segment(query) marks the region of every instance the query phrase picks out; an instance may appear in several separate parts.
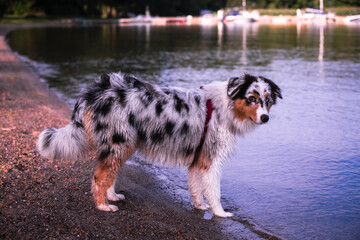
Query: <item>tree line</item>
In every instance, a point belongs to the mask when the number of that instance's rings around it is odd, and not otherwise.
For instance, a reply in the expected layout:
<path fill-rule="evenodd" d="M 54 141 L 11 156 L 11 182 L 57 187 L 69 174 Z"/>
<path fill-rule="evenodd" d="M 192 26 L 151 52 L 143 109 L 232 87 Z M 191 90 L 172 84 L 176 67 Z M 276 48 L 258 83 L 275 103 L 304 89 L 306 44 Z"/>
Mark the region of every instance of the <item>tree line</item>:
<path fill-rule="evenodd" d="M 110 18 L 115 17 L 126 17 L 145 13 L 145 9 L 148 5 L 152 16 L 162 16 L 199 15 L 201 9 L 207 9 L 213 11 L 223 8 L 239 7 L 242 6 L 242 0 L 0 0 L 0 18 L 6 14 L 18 16 L 35 16 L 42 15 L 50 17 L 62 17 L 66 16 L 73 17 L 80 17 L 95 18 L 106 17 Z M 320 0 L 246 0 L 247 9 L 286 8 L 295 8 L 318 7 Z M 324 7 L 335 6 L 360 6 L 360 0 L 324 0 Z"/>

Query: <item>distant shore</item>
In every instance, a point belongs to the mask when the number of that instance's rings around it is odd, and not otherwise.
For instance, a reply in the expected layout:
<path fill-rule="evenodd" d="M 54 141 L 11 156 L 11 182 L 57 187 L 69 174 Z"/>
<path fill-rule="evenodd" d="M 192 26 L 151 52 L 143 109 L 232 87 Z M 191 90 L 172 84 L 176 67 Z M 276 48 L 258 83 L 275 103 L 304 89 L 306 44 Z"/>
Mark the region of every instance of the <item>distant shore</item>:
<path fill-rule="evenodd" d="M 159 26 L 171 24 L 182 25 L 209 25 L 221 23 L 221 21 L 215 17 L 211 18 L 207 18 L 187 16 L 183 16 L 179 17 L 162 17 L 140 18 L 97 19 L 77 18 L 65 18 L 54 20 L 44 18 L 16 19 L 0 19 L 0 25 L 5 25 L 9 28 L 16 27 L 16 28 L 23 27 L 29 24 L 33 27 L 36 26 L 53 25 L 82 24 L 80 25 L 99 24 L 108 24 L 131 25 L 131 24 L 142 25 L 142 24 Z M 324 19 L 303 19 L 294 15 L 260 15 L 254 23 L 263 24 L 304 24 L 321 23 L 344 24 L 348 24 L 349 22 L 346 16 L 335 16 L 334 20 L 327 21 Z"/>
<path fill-rule="evenodd" d="M 31 26 L 44 26 L 50 24 L 20 25 L 6 25 L 0 24 L 0 207 L 0 239 L 47 239 L 52 238 L 65 239 L 69 238 L 94 239 L 230 239 L 243 237 L 225 236 L 218 221 L 204 220 L 202 212 L 186 210 L 182 205 L 173 202 L 159 187 L 158 180 L 152 175 L 146 172 L 140 167 L 127 165 L 119 172 L 116 190 L 124 194 L 127 199 L 116 203 L 120 210 L 114 213 L 97 211 L 91 197 L 91 179 L 96 163 L 92 157 L 72 162 L 51 161 L 40 157 L 35 149 L 37 138 L 41 131 L 48 127 L 61 127 L 67 124 L 71 115 L 71 111 L 68 106 L 57 97 L 10 49 L 5 40 L 6 34 L 15 29 Z"/>
<path fill-rule="evenodd" d="M 149 24 L 159 26 L 171 24 L 184 25 L 208 25 L 221 23 L 221 21 L 215 17 L 210 19 L 208 18 L 185 16 L 183 17 L 163 17 L 141 18 L 131 18 L 109 19 L 85 19 L 81 18 L 69 19 L 64 19 L 61 21 L 62 23 L 77 24 L 84 24 L 107 23 L 118 24 L 122 25 L 133 24 Z M 318 22 L 326 23 L 326 20 L 306 20 L 290 15 L 280 15 L 276 16 L 266 15 L 261 15 L 255 23 L 264 24 L 275 24 L 298 23 L 303 24 L 320 23 Z M 342 24 L 346 24 L 346 17 L 342 16 L 336 16 L 334 21 L 332 20 L 328 21 L 329 23 Z"/>

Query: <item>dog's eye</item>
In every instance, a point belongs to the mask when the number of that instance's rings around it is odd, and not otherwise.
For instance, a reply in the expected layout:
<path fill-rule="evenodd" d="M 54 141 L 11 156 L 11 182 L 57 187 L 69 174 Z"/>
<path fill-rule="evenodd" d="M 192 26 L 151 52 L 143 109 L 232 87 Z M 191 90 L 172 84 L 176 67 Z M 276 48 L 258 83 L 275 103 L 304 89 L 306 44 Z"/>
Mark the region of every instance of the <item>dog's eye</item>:
<path fill-rule="evenodd" d="M 252 96 L 248 98 L 248 101 L 251 103 L 256 101 L 256 98 L 253 96 Z"/>
<path fill-rule="evenodd" d="M 266 97 L 265 102 L 267 105 L 270 101 L 270 99 L 268 98 L 267 99 Z"/>

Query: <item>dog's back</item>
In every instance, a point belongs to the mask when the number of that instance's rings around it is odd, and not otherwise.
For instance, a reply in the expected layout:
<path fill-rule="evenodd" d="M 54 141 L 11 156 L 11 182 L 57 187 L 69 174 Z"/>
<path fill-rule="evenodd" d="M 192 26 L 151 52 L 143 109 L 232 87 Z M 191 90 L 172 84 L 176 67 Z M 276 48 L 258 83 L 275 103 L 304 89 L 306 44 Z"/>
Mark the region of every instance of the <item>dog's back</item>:
<path fill-rule="evenodd" d="M 57 129 L 52 128 L 45 130 L 39 137 L 38 148 L 41 154 L 50 158 L 76 158 L 91 147 L 97 151 L 99 160 L 104 160 L 110 157 L 119 159 L 123 159 L 137 148 L 148 157 L 162 164 L 175 165 L 189 165 L 193 159 L 194 154 L 201 137 L 204 125 L 205 113 L 204 101 L 199 90 L 186 90 L 178 88 L 162 88 L 139 80 L 130 75 L 114 73 L 103 75 L 86 89 L 75 105 L 71 121 L 65 128 Z"/>

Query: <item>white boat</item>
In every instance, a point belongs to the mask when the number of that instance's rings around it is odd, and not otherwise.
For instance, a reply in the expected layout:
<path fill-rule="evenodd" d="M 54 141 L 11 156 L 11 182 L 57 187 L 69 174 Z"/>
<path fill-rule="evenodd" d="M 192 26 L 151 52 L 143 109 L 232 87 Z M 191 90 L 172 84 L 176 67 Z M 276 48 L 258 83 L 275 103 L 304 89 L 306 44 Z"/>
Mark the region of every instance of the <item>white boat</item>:
<path fill-rule="evenodd" d="M 246 11 L 246 0 L 242 0 L 242 7 L 238 7 L 234 9 L 224 16 L 223 21 L 223 23 L 243 23 L 254 22 L 258 20 L 259 18 L 259 12 L 257 11 L 251 11 L 253 12 Z"/>
<path fill-rule="evenodd" d="M 304 20 L 309 20 L 316 21 L 318 20 L 335 21 L 335 14 L 326 12 L 320 9 L 306 8 L 305 11 L 299 11 L 297 12 L 297 16 Z"/>
<path fill-rule="evenodd" d="M 356 14 L 358 15 L 353 15 L 347 16 L 344 18 L 344 22 L 347 23 L 358 23 L 359 25 L 360 21 L 360 14 Z"/>
<path fill-rule="evenodd" d="M 320 0 L 319 5 L 319 9 L 310 8 L 306 8 L 305 11 L 303 10 L 298 9 L 297 12 L 297 17 L 301 19 L 301 20 L 322 21 L 335 21 L 335 13 L 329 12 L 325 12 L 323 9 L 323 0 Z"/>
<path fill-rule="evenodd" d="M 227 14 L 226 14 L 223 20 L 224 23 L 240 23 L 253 22 L 257 21 L 259 17 L 259 13 L 256 11 L 251 12 L 245 11 L 233 11 Z"/>

